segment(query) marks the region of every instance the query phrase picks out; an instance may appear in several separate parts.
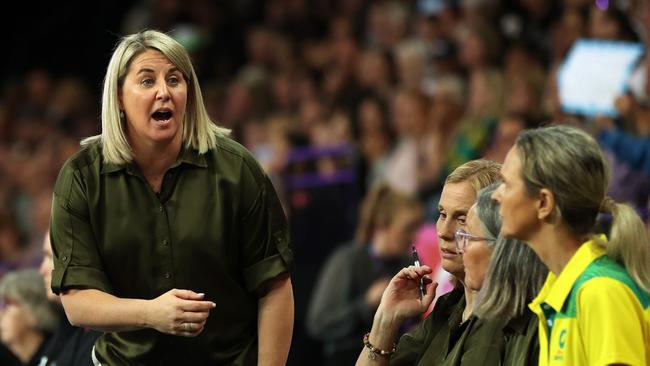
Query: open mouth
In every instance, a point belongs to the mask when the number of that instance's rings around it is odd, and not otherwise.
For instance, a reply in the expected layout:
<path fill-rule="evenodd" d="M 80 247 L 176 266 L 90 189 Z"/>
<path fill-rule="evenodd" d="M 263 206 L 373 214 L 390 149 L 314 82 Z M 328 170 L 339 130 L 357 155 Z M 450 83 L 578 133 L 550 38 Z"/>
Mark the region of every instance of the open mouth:
<path fill-rule="evenodd" d="M 160 122 L 169 120 L 172 116 L 172 112 L 168 110 L 160 110 L 153 113 L 152 116 L 153 119 Z"/>

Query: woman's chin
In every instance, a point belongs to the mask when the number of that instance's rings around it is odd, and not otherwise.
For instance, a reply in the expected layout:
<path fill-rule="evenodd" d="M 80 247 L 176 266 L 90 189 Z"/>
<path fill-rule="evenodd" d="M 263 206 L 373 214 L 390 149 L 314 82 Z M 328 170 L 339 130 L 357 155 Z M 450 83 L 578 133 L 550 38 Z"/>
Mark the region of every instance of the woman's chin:
<path fill-rule="evenodd" d="M 464 277 L 464 267 L 462 263 L 459 263 L 453 260 L 442 258 L 441 265 L 442 269 L 449 273 L 455 277 L 461 279 Z"/>

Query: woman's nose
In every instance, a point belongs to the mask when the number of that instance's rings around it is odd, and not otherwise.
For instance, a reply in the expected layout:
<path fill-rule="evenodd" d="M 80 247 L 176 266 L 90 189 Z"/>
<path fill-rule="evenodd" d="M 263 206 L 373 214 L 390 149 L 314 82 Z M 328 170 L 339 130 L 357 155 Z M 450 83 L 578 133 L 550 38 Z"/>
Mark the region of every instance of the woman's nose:
<path fill-rule="evenodd" d="M 165 100 L 169 99 L 169 90 L 167 84 L 164 82 L 160 82 L 157 88 L 157 93 L 156 98 L 159 99 Z"/>
<path fill-rule="evenodd" d="M 438 237 L 447 241 L 451 241 L 454 240 L 455 227 L 452 222 L 451 223 L 449 219 L 441 224 L 439 222 L 438 227 Z"/>

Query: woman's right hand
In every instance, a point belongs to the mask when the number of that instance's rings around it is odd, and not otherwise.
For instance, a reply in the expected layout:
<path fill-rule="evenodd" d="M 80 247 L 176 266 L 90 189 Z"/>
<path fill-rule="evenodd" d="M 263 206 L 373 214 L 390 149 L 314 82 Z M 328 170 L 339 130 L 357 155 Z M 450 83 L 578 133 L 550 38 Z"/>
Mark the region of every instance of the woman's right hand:
<path fill-rule="evenodd" d="M 430 267 L 425 265 L 420 267 L 411 266 L 404 268 L 392 278 L 388 286 L 382 296 L 378 311 L 382 313 L 386 318 L 395 320 L 400 323 L 407 319 L 424 313 L 428 308 L 434 299 L 437 283 L 433 282 L 429 276 L 432 271 Z M 420 299 L 419 283 L 422 277 L 426 290 L 424 297 Z"/>
<path fill-rule="evenodd" d="M 217 305 L 210 301 L 203 301 L 204 294 L 194 292 L 189 290 L 173 289 L 148 302 L 147 317 L 147 322 L 148 326 L 160 332 L 173 335 L 189 337 L 194 337 L 198 335 L 203 331 L 205 323 L 211 310 Z"/>
<path fill-rule="evenodd" d="M 384 350 L 390 350 L 394 344 L 399 328 L 406 319 L 422 314 L 426 311 L 434 299 L 437 283 L 433 282 L 428 275 L 433 271 L 427 266 L 416 267 L 411 266 L 403 269 L 391 279 L 382 296 L 380 304 L 374 318 L 368 341 L 375 347 Z M 356 366 L 371 365 L 388 365 L 388 358 L 384 357 L 375 358 L 369 357 L 368 347 L 364 347 L 357 361 Z M 419 287 L 420 279 L 423 279 L 426 289 L 426 293 L 421 300 Z"/>

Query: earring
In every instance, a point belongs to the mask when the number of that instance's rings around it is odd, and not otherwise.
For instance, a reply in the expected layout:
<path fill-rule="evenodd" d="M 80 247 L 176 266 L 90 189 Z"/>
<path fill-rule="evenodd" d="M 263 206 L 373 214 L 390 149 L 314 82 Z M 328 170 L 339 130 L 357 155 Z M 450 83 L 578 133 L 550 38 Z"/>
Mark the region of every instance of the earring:
<path fill-rule="evenodd" d="M 120 110 L 119 115 L 120 119 L 124 119 L 125 117 L 124 111 L 122 110 Z"/>

